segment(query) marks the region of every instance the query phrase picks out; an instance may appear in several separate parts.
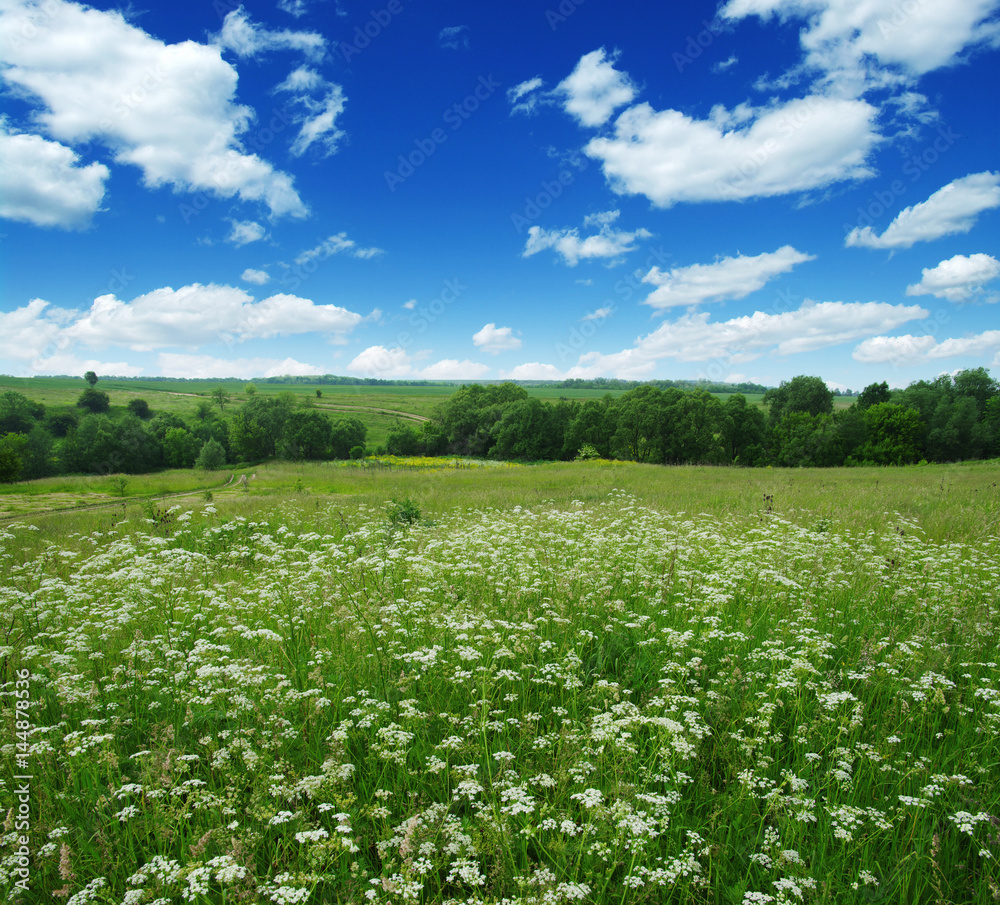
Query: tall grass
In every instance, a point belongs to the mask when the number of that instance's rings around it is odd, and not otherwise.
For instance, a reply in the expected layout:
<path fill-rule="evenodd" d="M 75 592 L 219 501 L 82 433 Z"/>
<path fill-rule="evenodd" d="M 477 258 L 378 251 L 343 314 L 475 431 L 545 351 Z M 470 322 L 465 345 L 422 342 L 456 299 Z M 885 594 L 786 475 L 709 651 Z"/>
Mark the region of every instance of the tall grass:
<path fill-rule="evenodd" d="M 996 535 L 929 538 L 919 519 L 900 511 L 914 485 L 837 472 L 830 492 L 784 472 L 767 483 L 712 490 L 706 470 L 677 470 L 674 485 L 651 486 L 664 469 L 621 468 L 326 472 L 323 479 L 349 482 L 351 495 L 289 489 L 290 470 L 259 471 L 251 492 L 199 504 L 78 518 L 58 535 L 22 523 L 0 532 L 3 692 L 12 706 L 22 688 L 26 707 L 4 706 L 2 796 L 11 802 L 29 773 L 30 827 L 21 833 L 12 807 L 0 847 L 0 882 L 13 902 L 123 903 L 350 902 L 993 902 L 1000 894 L 1000 665 L 1000 542 Z M 960 496 L 945 483 L 912 501 L 932 523 L 945 518 Z M 391 496 L 419 501 L 423 518 L 395 519 Z M 18 888 L 22 834 L 29 850 L 24 888 Z M 18 716 L 31 729 L 27 748 L 17 749 Z M 845 503 L 843 481 L 868 493 Z M 893 503 L 870 528 L 877 502 Z M 603 485 L 636 485 L 647 497 Z"/>

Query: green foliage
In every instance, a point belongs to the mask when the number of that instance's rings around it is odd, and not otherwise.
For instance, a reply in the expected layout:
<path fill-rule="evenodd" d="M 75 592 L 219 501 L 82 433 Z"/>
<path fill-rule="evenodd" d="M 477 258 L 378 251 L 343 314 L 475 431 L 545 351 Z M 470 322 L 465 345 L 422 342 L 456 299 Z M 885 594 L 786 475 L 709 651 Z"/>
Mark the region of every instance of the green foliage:
<path fill-rule="evenodd" d="M 868 439 L 861 451 L 862 458 L 867 462 L 879 465 L 904 465 L 916 462 L 919 456 L 919 439 L 922 432 L 922 422 L 918 411 L 893 403 L 876 403 L 864 412 Z"/>
<path fill-rule="evenodd" d="M 356 461 L 365 457 L 365 448 L 359 445 L 351 448 L 349 452 L 350 459 Z"/>
<path fill-rule="evenodd" d="M 113 494 L 120 497 L 125 497 L 129 483 L 129 478 L 123 474 L 115 474 L 110 477 L 109 483 Z"/>
<path fill-rule="evenodd" d="M 77 407 L 84 409 L 93 414 L 107 413 L 110 409 L 110 398 L 107 393 L 95 389 L 91 387 L 82 392 L 76 403 Z"/>
<path fill-rule="evenodd" d="M 63 438 L 78 426 L 80 419 L 79 415 L 75 411 L 69 410 L 64 411 L 49 413 L 45 419 L 44 426 L 53 437 L 58 438 Z"/>
<path fill-rule="evenodd" d="M 20 478 L 24 463 L 25 452 L 28 445 L 28 440 L 24 435 L 16 433 L 8 433 L 0 437 L 0 483 L 12 483 Z"/>
<path fill-rule="evenodd" d="M 387 454 L 398 456 L 416 456 L 424 453 L 421 437 L 415 428 L 409 425 L 401 425 L 390 432 L 386 440 L 385 447 Z"/>
<path fill-rule="evenodd" d="M 577 454 L 574 458 L 574 461 L 584 461 L 600 459 L 601 455 L 595 446 L 589 443 L 584 443 L 580 448 Z"/>
<path fill-rule="evenodd" d="M 88 383 L 92 387 L 94 387 L 98 381 L 98 377 L 94 371 L 87 371 L 84 376 L 84 378 Z"/>
<path fill-rule="evenodd" d="M 128 411 L 143 420 L 147 420 L 152 417 L 152 412 L 146 399 L 136 398 L 129 401 L 127 406 Z"/>
<path fill-rule="evenodd" d="M 783 381 L 778 388 L 772 389 L 764 394 L 764 402 L 769 408 L 769 421 L 772 426 L 779 424 L 786 414 L 805 413 L 815 416 L 832 413 L 834 394 L 820 377 L 797 376 L 788 381 Z"/>
<path fill-rule="evenodd" d="M 408 526 L 421 521 L 421 510 L 415 501 L 408 497 L 400 501 L 394 497 L 387 506 L 387 516 L 390 523 L 395 526 Z"/>
<path fill-rule="evenodd" d="M 45 414 L 45 407 L 14 391 L 7 391 L 0 394 L 0 435 L 8 433 L 18 433 L 27 434 Z"/>
<path fill-rule="evenodd" d="M 194 466 L 201 444 L 197 437 L 193 436 L 186 428 L 176 427 L 171 427 L 166 430 L 162 443 L 163 457 L 165 465 L 172 468 L 189 468 Z"/>
<path fill-rule="evenodd" d="M 863 411 L 875 404 L 877 404 L 891 401 L 891 394 L 887 381 L 879 383 L 874 383 L 866 387 L 859 395 L 855 404 L 858 409 Z"/>
<path fill-rule="evenodd" d="M 364 425 L 360 420 L 352 418 L 334 420 L 331 428 L 330 445 L 330 456 L 335 459 L 349 459 L 351 448 L 365 445 L 367 431 Z"/>
<path fill-rule="evenodd" d="M 276 455 L 284 426 L 291 413 L 290 405 L 285 401 L 272 396 L 254 395 L 233 416 L 230 428 L 230 436 L 235 454 L 244 461 L 259 461 Z"/>
<path fill-rule="evenodd" d="M 247 382 L 244 387 L 244 392 L 246 396 L 251 397 L 255 396 L 257 393 L 257 387 L 251 382 Z"/>
<path fill-rule="evenodd" d="M 226 405 L 230 402 L 229 397 L 224 388 L 220 386 L 213 389 L 210 394 L 212 398 L 219 406 L 220 410 L 224 410 Z"/>
<path fill-rule="evenodd" d="M 283 429 L 281 445 L 281 457 L 295 460 L 300 459 L 315 460 L 324 459 L 329 456 L 333 432 L 333 428 L 330 418 L 323 413 L 313 410 L 297 409 L 289 415 Z"/>
<path fill-rule="evenodd" d="M 212 470 L 219 470 L 225 467 L 226 463 L 226 452 L 222 444 L 213 438 L 209 438 L 202 446 L 195 463 L 196 467 L 200 468 L 207 471 Z"/>

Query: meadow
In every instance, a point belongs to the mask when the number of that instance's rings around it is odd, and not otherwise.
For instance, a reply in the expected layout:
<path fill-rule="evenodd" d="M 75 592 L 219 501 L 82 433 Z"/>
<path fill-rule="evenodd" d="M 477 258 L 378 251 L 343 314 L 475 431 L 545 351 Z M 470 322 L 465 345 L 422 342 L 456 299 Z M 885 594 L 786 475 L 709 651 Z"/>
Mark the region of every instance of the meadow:
<path fill-rule="evenodd" d="M 1000 900 L 1000 468 L 997 463 L 888 469 L 723 469 L 594 462 L 511 467 L 488 462 L 384 459 L 348 464 L 258 465 L 246 491 L 232 485 L 170 501 L 120 499 L 113 509 L 24 517 L 0 526 L 3 801 L 7 810 L 0 850 L 0 885 L 12 902 L 122 903 L 545 903 L 985 903 Z"/>

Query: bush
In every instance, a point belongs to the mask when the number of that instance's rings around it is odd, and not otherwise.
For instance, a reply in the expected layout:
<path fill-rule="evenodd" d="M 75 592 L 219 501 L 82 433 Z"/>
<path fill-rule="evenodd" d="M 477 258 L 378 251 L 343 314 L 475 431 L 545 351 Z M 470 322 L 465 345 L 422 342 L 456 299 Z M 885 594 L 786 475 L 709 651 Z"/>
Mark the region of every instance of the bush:
<path fill-rule="evenodd" d="M 206 470 L 219 470 L 225 467 L 226 461 L 226 455 L 225 450 L 221 443 L 213 439 L 209 439 L 203 445 L 195 463 L 196 467 Z"/>
<path fill-rule="evenodd" d="M 349 454 L 351 460 L 359 460 L 365 457 L 365 451 L 363 446 L 358 445 L 351 448 Z"/>
<path fill-rule="evenodd" d="M 107 393 L 94 389 L 91 387 L 82 392 L 76 404 L 80 408 L 86 409 L 94 414 L 104 413 L 110 411 L 110 399 Z"/>
<path fill-rule="evenodd" d="M 127 405 L 128 410 L 144 421 L 152 417 L 152 412 L 146 400 L 140 398 L 136 398 L 129 401 Z"/>
<path fill-rule="evenodd" d="M 388 507 L 388 518 L 390 523 L 397 526 L 410 525 L 421 520 L 421 512 L 415 501 L 409 498 L 399 501 L 393 498 Z"/>

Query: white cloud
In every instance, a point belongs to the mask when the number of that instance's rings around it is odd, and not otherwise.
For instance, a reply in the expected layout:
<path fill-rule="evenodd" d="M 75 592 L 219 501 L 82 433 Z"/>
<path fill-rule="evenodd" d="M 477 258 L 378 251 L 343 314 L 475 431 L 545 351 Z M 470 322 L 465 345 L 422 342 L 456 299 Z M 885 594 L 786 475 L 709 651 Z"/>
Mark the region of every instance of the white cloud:
<path fill-rule="evenodd" d="M 522 363 L 509 371 L 501 372 L 501 378 L 512 380 L 561 380 L 565 377 L 560 370 L 551 364 L 536 362 Z"/>
<path fill-rule="evenodd" d="M 910 296 L 929 294 L 955 302 L 965 301 L 983 292 L 984 284 L 1000 276 L 1000 261 L 988 254 L 979 253 L 968 256 L 956 255 L 949 259 L 942 261 L 935 267 L 922 269 L 922 281 L 907 287 L 906 294 Z"/>
<path fill-rule="evenodd" d="M 969 232 L 975 224 L 979 213 L 1000 206 L 1000 172 L 985 171 L 959 178 L 935 192 L 925 201 L 901 211 L 881 236 L 876 235 L 870 226 L 853 229 L 845 238 L 845 245 L 877 249 L 894 248 L 908 248 L 919 241 L 930 241 L 948 235 Z"/>
<path fill-rule="evenodd" d="M 1000 365 L 1000 330 L 991 330 L 965 337 L 949 338 L 939 342 L 930 335 L 878 336 L 865 340 L 853 352 L 854 360 L 866 363 L 889 363 L 900 366 L 924 364 L 929 361 L 955 357 L 984 356 L 993 355 L 991 366 Z"/>
<path fill-rule="evenodd" d="M 488 323 L 473 336 L 473 341 L 476 346 L 487 352 L 496 354 L 502 351 L 513 350 L 520 348 L 522 344 L 521 340 L 514 336 L 510 327 L 497 328 L 495 323 Z"/>
<path fill-rule="evenodd" d="M 403 348 L 398 347 L 389 349 L 381 345 L 375 345 L 367 348 L 357 355 L 346 367 L 347 371 L 367 376 L 389 379 L 411 377 L 415 371 L 413 361 Z"/>
<path fill-rule="evenodd" d="M 118 11 L 101 11 L 63 0 L 8 0 L 0 10 L 0 43 L 5 81 L 30 101 L 42 104 L 34 119 L 50 136 L 68 145 L 96 140 L 112 149 L 116 163 L 138 166 L 148 187 L 170 186 L 178 191 L 204 191 L 214 196 L 266 203 L 272 216 L 305 216 L 307 210 L 294 188 L 292 178 L 254 154 L 245 153 L 239 138 L 253 121 L 253 110 L 235 103 L 237 72 L 221 57 L 220 48 L 189 41 L 168 45 L 127 22 Z M 31 41 L 18 37 L 31 31 Z"/>
<path fill-rule="evenodd" d="M 226 14 L 221 31 L 215 38 L 215 42 L 218 46 L 230 50 L 240 57 L 253 57 L 263 52 L 278 50 L 296 50 L 313 59 L 320 59 L 325 51 L 326 40 L 317 33 L 286 30 L 274 31 L 251 21 L 242 6 Z"/>
<path fill-rule="evenodd" d="M 775 196 L 824 187 L 836 182 L 865 179 L 873 175 L 867 156 L 879 140 L 874 124 L 878 110 L 864 101 L 815 95 L 763 107 L 739 106 L 731 110 L 716 106 L 707 119 L 696 120 L 677 110 L 656 111 L 646 102 L 627 109 L 616 119 L 613 136 L 593 138 L 584 149 L 589 157 L 602 161 L 603 171 L 613 190 L 622 194 L 643 194 L 661 208 L 680 202 L 733 201 Z"/>
<path fill-rule="evenodd" d="M 412 310 L 416 307 L 417 303 L 416 299 L 411 299 L 404 303 L 402 307 L 407 310 Z"/>
<path fill-rule="evenodd" d="M 522 257 L 529 257 L 543 250 L 551 248 L 561 255 L 568 266 L 575 266 L 581 259 L 604 258 L 614 259 L 635 249 L 635 239 L 651 238 L 651 233 L 642 228 L 633 232 L 615 231 L 610 224 L 619 216 L 619 211 L 615 210 L 587 216 L 584 221 L 584 227 L 600 224 L 599 233 L 580 239 L 578 229 L 547 230 L 539 226 L 530 226 Z"/>
<path fill-rule="evenodd" d="M 270 281 L 270 275 L 265 271 L 248 268 L 241 275 L 242 281 L 253 283 L 259 285 L 263 285 Z"/>
<path fill-rule="evenodd" d="M 723 72 L 727 70 L 738 63 L 738 57 L 734 54 L 725 60 L 714 63 L 711 68 L 713 72 L 718 73 Z"/>
<path fill-rule="evenodd" d="M 448 380 L 477 379 L 482 377 L 490 371 L 489 366 L 471 361 L 467 359 L 460 361 L 453 359 L 444 359 L 422 369 L 420 373 L 420 378 L 435 380 Z"/>
<path fill-rule="evenodd" d="M 31 374 L 70 375 L 81 375 L 92 369 L 100 376 L 113 377 L 135 377 L 143 374 L 143 368 L 123 361 L 109 362 L 91 358 L 80 358 L 72 354 L 59 352 L 49 357 L 36 359 L 31 363 Z"/>
<path fill-rule="evenodd" d="M 295 121 L 301 123 L 300 131 L 289 149 L 294 155 L 300 156 L 314 145 L 322 149 L 321 153 L 324 157 L 336 152 L 340 141 L 345 134 L 336 124 L 337 117 L 344 111 L 346 99 L 341 86 L 324 80 L 315 70 L 301 67 L 292 72 L 275 90 L 294 94 L 291 102 L 299 108 Z"/>
<path fill-rule="evenodd" d="M 444 27 L 439 34 L 439 46 L 450 49 L 469 49 L 470 46 L 468 32 L 468 26 L 463 25 L 459 26 Z"/>
<path fill-rule="evenodd" d="M 164 286 L 125 303 L 111 294 L 96 298 L 89 309 L 65 330 L 68 337 L 91 346 L 123 345 L 140 352 L 177 345 L 195 348 L 217 340 L 240 341 L 314 332 L 324 333 L 336 342 L 363 321 L 361 315 L 334 305 L 318 305 L 307 299 L 280 293 L 258 302 L 242 289 L 216 284 L 193 284 L 176 289 Z"/>
<path fill-rule="evenodd" d="M 995 0 L 919 0 L 903 3 L 897 0 L 730 0 L 719 13 L 732 20 L 754 15 L 767 19 L 774 15 L 785 21 L 795 18 L 808 20 L 799 37 L 809 65 L 836 79 L 856 79 L 865 73 L 867 59 L 874 59 L 884 67 L 893 67 L 912 77 L 955 63 L 962 50 L 968 46 L 995 40 L 997 30 L 986 20 L 996 5 Z"/>
<path fill-rule="evenodd" d="M 818 302 L 807 300 L 797 310 L 774 314 L 758 311 L 750 315 L 719 322 L 711 322 L 709 312 L 689 313 L 671 322 L 666 322 L 653 332 L 637 339 L 631 348 L 612 354 L 593 352 L 582 355 L 577 365 L 565 373 L 568 378 L 608 375 L 639 378 L 651 376 L 658 361 L 666 359 L 677 361 L 716 361 L 729 366 L 767 356 L 807 353 L 896 328 L 906 322 L 927 317 L 929 313 L 921 307 L 874 302 Z"/>
<path fill-rule="evenodd" d="M 517 113 L 532 114 L 542 99 L 538 92 L 544 83 L 540 77 L 535 77 L 518 84 L 506 92 L 507 101 L 511 104 L 511 115 Z"/>
<path fill-rule="evenodd" d="M 51 348 L 50 355 L 57 350 L 62 330 L 62 325 L 68 312 L 60 312 L 43 299 L 34 299 L 26 305 L 9 312 L 0 312 L 0 357 L 3 361 L 18 360 L 29 360 L 42 356 L 47 347 Z"/>
<path fill-rule="evenodd" d="M 160 353 L 157 358 L 161 376 L 180 376 L 198 378 L 223 378 L 232 377 L 240 379 L 287 376 L 313 376 L 325 373 L 321 368 L 300 362 L 290 357 L 283 360 L 268 358 L 255 358 L 221 359 L 206 355 L 194 355 L 171 353 Z"/>
<path fill-rule="evenodd" d="M 296 264 L 301 265 L 313 259 L 320 259 L 341 253 L 346 253 L 351 256 L 363 259 L 369 259 L 384 253 L 383 249 L 372 247 L 358 247 L 355 241 L 347 238 L 346 231 L 330 236 L 314 248 L 301 252 L 295 259 Z"/>
<path fill-rule="evenodd" d="M 564 109 L 584 126 L 593 127 L 601 125 L 607 121 L 615 109 L 632 101 L 637 92 L 628 75 L 613 68 L 617 53 L 608 60 L 604 47 L 582 56 L 572 73 L 555 88 L 553 93 L 565 98 Z"/>
<path fill-rule="evenodd" d="M 697 264 L 672 269 L 665 272 L 654 266 L 642 280 L 658 287 L 643 303 L 659 309 L 680 306 L 694 306 L 704 302 L 743 298 L 752 292 L 759 290 L 771 279 L 790 270 L 798 264 L 815 258 L 787 245 L 774 252 L 751 256 L 726 257 L 711 264 Z"/>
<path fill-rule="evenodd" d="M 226 241 L 239 247 L 263 239 L 266 234 L 266 230 L 260 223 L 253 221 L 244 221 L 230 220 L 231 225 L 231 229 Z"/>
<path fill-rule="evenodd" d="M 582 321 L 603 320 L 610 316 L 615 312 L 615 308 L 612 306 L 606 306 L 598 309 L 585 315 L 581 318 Z"/>
<path fill-rule="evenodd" d="M 107 167 L 96 162 L 80 167 L 80 157 L 69 147 L 33 134 L 10 132 L 6 117 L 0 117 L 0 159 L 4 160 L 0 174 L 0 216 L 11 220 L 28 222 L 45 227 L 80 228 L 88 225 L 94 213 L 99 210 L 105 191 L 105 183 L 110 174 Z"/>

